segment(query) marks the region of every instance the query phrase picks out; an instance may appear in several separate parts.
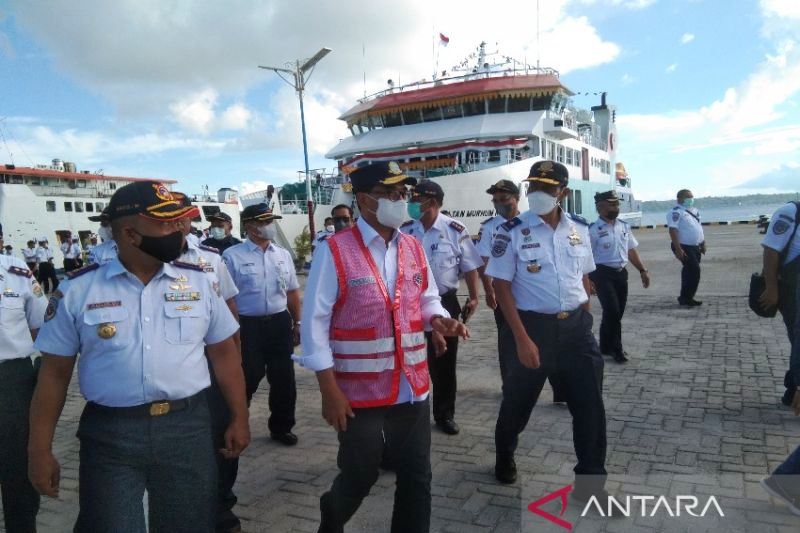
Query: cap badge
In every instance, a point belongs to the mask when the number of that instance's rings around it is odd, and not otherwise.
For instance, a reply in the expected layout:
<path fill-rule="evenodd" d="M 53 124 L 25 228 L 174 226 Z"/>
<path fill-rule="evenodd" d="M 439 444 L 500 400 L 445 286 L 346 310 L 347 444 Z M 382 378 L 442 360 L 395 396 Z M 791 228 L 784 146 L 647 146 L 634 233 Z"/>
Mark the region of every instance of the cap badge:
<path fill-rule="evenodd" d="M 388 172 L 394 175 L 398 175 L 403 173 L 399 166 L 396 162 L 393 161 L 388 163 Z"/>
<path fill-rule="evenodd" d="M 117 330 L 116 326 L 112 323 L 101 323 L 97 328 L 97 333 L 100 338 L 105 339 L 109 339 L 115 336 Z"/>
<path fill-rule="evenodd" d="M 155 190 L 155 193 L 158 198 L 163 201 L 174 201 L 174 197 L 166 187 L 163 183 L 156 183 L 152 185 Z"/>
<path fill-rule="evenodd" d="M 539 170 L 542 175 L 550 172 L 553 170 L 553 166 L 552 162 L 548 161 L 545 161 L 540 165 Z"/>

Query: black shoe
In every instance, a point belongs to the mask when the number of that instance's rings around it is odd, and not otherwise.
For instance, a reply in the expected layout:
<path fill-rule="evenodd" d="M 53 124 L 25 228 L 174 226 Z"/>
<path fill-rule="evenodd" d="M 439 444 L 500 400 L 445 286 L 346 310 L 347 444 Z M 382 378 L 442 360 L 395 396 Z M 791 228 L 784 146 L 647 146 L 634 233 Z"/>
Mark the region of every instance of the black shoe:
<path fill-rule="evenodd" d="M 496 462 L 495 471 L 495 478 L 502 484 L 512 484 L 516 482 L 517 476 L 517 470 L 515 462 L 513 458 L 503 459 L 498 458 Z"/>
<path fill-rule="evenodd" d="M 784 394 L 781 399 L 781 403 L 785 406 L 791 406 L 793 401 L 794 393 L 794 391 L 791 391 L 791 392 L 787 390 Z"/>
<path fill-rule="evenodd" d="M 782 478 L 791 478 L 796 476 L 771 475 L 761 480 L 760 484 L 769 494 L 782 501 L 787 505 L 792 513 L 796 515 L 800 515 L 800 497 L 795 496 Z"/>
<path fill-rule="evenodd" d="M 453 419 L 447 419 L 445 420 L 436 421 L 436 425 L 440 430 L 449 435 L 457 435 L 460 431 L 460 429 Z"/>
<path fill-rule="evenodd" d="M 285 432 L 281 433 L 274 432 L 270 433 L 270 438 L 283 444 L 287 446 L 292 446 L 296 445 L 298 441 L 298 437 L 290 431 Z"/>
<path fill-rule="evenodd" d="M 691 299 L 688 303 L 687 305 L 690 307 L 694 307 L 701 306 L 703 302 L 697 300 Z"/>
<path fill-rule="evenodd" d="M 614 361 L 621 364 L 627 363 L 629 359 L 627 357 L 627 352 L 623 351 L 622 352 L 613 356 Z"/>

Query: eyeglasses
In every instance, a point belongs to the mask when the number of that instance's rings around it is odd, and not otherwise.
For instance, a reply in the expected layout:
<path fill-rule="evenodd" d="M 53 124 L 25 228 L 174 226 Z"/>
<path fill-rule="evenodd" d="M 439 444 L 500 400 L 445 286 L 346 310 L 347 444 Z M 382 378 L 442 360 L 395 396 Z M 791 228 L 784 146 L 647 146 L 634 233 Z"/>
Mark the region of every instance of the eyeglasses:
<path fill-rule="evenodd" d="M 405 190 L 377 191 L 373 190 L 371 194 L 376 197 L 381 198 L 387 198 L 391 201 L 394 202 L 401 200 L 408 200 L 409 196 L 409 192 Z"/>
<path fill-rule="evenodd" d="M 337 217 L 333 217 L 333 222 L 336 223 L 349 223 L 351 219 L 349 216 L 335 216 Z"/>

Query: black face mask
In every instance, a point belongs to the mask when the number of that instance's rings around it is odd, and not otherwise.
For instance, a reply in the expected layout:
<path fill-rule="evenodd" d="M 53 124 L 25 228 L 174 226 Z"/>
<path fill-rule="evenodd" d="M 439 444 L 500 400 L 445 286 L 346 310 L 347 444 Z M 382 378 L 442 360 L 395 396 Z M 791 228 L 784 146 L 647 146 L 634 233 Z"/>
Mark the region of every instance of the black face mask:
<path fill-rule="evenodd" d="M 506 219 L 510 219 L 514 210 L 513 204 L 495 204 L 495 208 L 499 216 Z"/>
<path fill-rule="evenodd" d="M 181 255 L 183 246 L 183 235 L 181 231 L 172 232 L 174 233 L 159 237 L 146 236 L 139 233 L 141 240 L 139 247 L 141 251 L 149 255 L 162 262 L 167 263 L 174 261 Z"/>
<path fill-rule="evenodd" d="M 617 218 L 620 212 L 618 208 L 614 210 L 607 210 L 606 213 L 605 217 L 610 220 L 613 220 Z"/>

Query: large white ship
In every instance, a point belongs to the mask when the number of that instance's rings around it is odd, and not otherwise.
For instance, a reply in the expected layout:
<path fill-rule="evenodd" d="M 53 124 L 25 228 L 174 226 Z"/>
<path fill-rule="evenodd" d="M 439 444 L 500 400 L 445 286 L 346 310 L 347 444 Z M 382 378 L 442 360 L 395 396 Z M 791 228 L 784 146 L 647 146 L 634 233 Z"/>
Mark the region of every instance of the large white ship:
<path fill-rule="evenodd" d="M 352 169 L 372 161 L 397 161 L 408 175 L 438 182 L 445 192 L 444 209 L 465 223 L 472 235 L 477 234 L 481 222 L 495 213 L 485 189 L 500 179 L 509 179 L 521 185 L 534 161 L 549 159 L 564 163 L 570 172 L 570 193 L 564 209 L 592 220 L 595 216 L 594 192 L 616 189 L 621 199 L 621 218 L 636 226 L 641 223 L 640 202 L 634 199 L 630 178 L 622 165 L 615 162 L 616 140 L 615 107 L 607 104 L 605 92 L 601 95 L 599 104 L 587 110 L 574 107 L 570 98 L 574 94 L 560 82 L 557 70 L 529 66 L 505 56 L 493 61 L 482 42 L 474 54 L 450 73 L 446 72 L 432 81 L 423 81 L 397 87 L 389 80 L 387 89 L 363 99 L 339 118 L 348 125 L 351 135 L 342 140 L 325 155 L 338 163 L 334 170 L 311 170 L 316 228 L 320 227 L 334 205 L 354 203 L 347 176 Z M 283 215 L 280 225 L 286 240 L 290 242 L 308 225 L 305 189 L 297 183 L 268 191 L 260 191 L 241 196 L 242 205 L 266 200 Z M 528 209 L 523 195 L 521 209 Z"/>
<path fill-rule="evenodd" d="M 0 219 L 4 232 L 4 243 L 13 247 L 15 257 L 22 258 L 22 251 L 28 241 L 47 237 L 57 268 L 64 264 L 59 245 L 67 231 L 80 237 L 82 245 L 87 246 L 91 234 L 97 231 L 99 223 L 90 221 L 87 217 L 99 214 L 107 204 L 115 190 L 131 182 L 147 179 L 141 178 L 103 175 L 86 171 L 78 172 L 74 164 L 54 159 L 50 165 L 38 165 L 34 167 L 19 167 L 12 164 L 0 165 Z M 238 235 L 239 207 L 236 192 L 231 189 L 220 189 L 215 199 L 206 192 L 199 195 L 191 195 L 200 209 L 200 218 L 195 220 L 198 228 L 208 228 L 207 215 L 221 211 L 228 213 L 233 219 L 234 235 Z M 177 182 L 167 179 L 157 179 L 173 189 Z"/>

